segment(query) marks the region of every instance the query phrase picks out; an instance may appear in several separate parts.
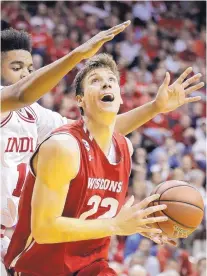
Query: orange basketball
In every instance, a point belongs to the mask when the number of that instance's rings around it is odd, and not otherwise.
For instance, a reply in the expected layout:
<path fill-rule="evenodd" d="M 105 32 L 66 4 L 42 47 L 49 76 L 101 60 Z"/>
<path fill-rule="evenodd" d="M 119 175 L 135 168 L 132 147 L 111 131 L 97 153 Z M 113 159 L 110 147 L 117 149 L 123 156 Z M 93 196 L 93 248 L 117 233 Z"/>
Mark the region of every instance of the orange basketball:
<path fill-rule="evenodd" d="M 204 204 L 203 199 L 199 191 L 194 187 L 183 181 L 171 180 L 172 181 L 167 181 L 158 185 L 152 194 L 160 194 L 160 198 L 149 205 L 151 206 L 155 206 L 159 204 L 163 204 L 167 205 L 167 209 L 154 213 L 154 216 L 160 216 L 164 215 L 168 217 L 168 221 L 159 223 L 154 226 L 160 228 L 163 232 L 163 234 L 167 234 L 168 237 L 173 238 L 184 238 L 190 235 L 198 227 L 202 220 L 204 213 Z"/>

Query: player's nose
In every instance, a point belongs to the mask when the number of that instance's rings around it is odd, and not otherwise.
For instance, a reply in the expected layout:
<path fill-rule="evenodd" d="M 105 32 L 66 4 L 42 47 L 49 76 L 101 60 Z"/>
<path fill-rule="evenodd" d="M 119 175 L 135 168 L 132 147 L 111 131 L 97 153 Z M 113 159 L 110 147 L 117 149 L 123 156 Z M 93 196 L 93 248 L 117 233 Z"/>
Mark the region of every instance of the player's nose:
<path fill-rule="evenodd" d="M 104 81 L 102 87 L 104 89 L 111 88 L 112 87 L 110 83 L 108 81 Z"/>
<path fill-rule="evenodd" d="M 23 69 L 21 75 L 21 79 L 28 76 L 29 74 L 30 76 L 30 72 L 26 69 Z"/>

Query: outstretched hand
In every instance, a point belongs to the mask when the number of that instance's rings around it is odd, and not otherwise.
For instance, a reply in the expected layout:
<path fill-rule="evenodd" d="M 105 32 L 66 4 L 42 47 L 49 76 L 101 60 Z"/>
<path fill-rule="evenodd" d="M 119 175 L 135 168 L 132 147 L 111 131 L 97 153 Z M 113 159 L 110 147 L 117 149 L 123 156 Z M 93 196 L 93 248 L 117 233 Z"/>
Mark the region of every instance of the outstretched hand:
<path fill-rule="evenodd" d="M 161 234 L 162 233 L 161 229 L 153 227 L 153 224 L 157 222 L 161 223 L 168 220 L 168 217 L 164 216 L 157 217 L 151 216 L 155 212 L 166 209 L 167 206 L 163 204 L 155 206 L 148 207 L 151 202 L 159 198 L 160 195 L 155 194 L 146 198 L 142 201 L 138 203 L 133 205 L 134 201 L 134 197 L 132 196 L 121 209 L 119 213 L 113 218 L 115 233 L 117 235 L 129 235 L 137 233 L 141 233 L 153 235 Z"/>
<path fill-rule="evenodd" d="M 163 82 L 158 91 L 155 101 L 156 108 L 157 108 L 159 112 L 164 113 L 172 111 L 181 106 L 188 103 L 193 102 L 199 101 L 201 98 L 200 96 L 190 97 L 188 97 L 190 94 L 203 87 L 204 86 L 204 82 L 200 82 L 201 75 L 200 73 L 193 76 L 194 77 L 187 78 L 188 76 L 192 71 L 192 67 L 188 67 L 172 85 L 168 85 L 170 84 L 170 75 L 167 71 L 166 76 L 164 82 Z M 200 83 L 195 84 L 198 80 L 199 82 Z"/>
<path fill-rule="evenodd" d="M 176 246 L 178 245 L 178 241 L 175 239 L 168 238 L 167 235 L 163 234 L 164 233 L 158 234 L 153 234 L 155 233 L 150 234 L 145 232 L 143 232 L 139 234 L 141 234 L 141 235 L 146 237 L 148 238 L 154 242 L 161 245 L 166 244 L 168 244 L 172 246 Z"/>
<path fill-rule="evenodd" d="M 105 31 L 102 31 L 100 32 L 89 40 L 74 50 L 80 52 L 83 56 L 84 59 L 87 59 L 91 57 L 96 54 L 103 45 L 105 43 L 111 40 L 117 35 L 121 32 L 125 30 L 125 28 L 129 26 L 131 22 L 129 20 L 121 24 L 115 26 Z"/>

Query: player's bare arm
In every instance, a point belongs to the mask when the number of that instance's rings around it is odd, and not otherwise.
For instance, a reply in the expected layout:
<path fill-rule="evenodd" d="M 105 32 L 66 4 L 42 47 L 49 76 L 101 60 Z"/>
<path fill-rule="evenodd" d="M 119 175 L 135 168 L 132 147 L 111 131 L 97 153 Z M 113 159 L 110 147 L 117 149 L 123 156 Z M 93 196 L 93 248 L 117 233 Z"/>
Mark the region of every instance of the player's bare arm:
<path fill-rule="evenodd" d="M 166 113 L 172 111 L 181 106 L 188 103 L 193 102 L 199 101 L 201 99 L 200 96 L 193 97 L 189 97 L 189 95 L 204 86 L 204 82 L 201 82 L 200 79 L 202 75 L 200 73 L 193 76 L 194 77 L 188 77 L 192 70 L 192 66 L 186 69 L 174 83 L 170 85 L 170 76 L 167 71 L 165 79 L 163 82 L 158 91 L 156 98 L 152 101 L 134 109 L 130 111 L 117 116 L 116 125 L 116 131 L 126 135 L 147 122 L 160 113 Z"/>
<path fill-rule="evenodd" d="M 115 35 L 116 35 L 123 31 L 130 23 L 130 21 L 128 21 L 113 27 L 108 30 L 100 32 L 88 41 L 71 52 L 62 58 L 40 69 L 35 72 L 24 78 L 18 82 L 10 86 L 3 88 L 1 92 L 1 113 L 5 112 L 15 110 L 31 104 L 36 101 L 49 91 L 70 71 L 80 62 L 84 59 L 87 59 L 91 57 L 101 48 L 104 43 L 113 39 Z"/>
<path fill-rule="evenodd" d="M 145 225 L 155 222 L 161 222 L 167 220 L 166 216 L 154 218 L 147 218 L 147 216 L 159 210 L 165 209 L 166 205 L 161 205 L 147 208 L 147 205 L 152 201 L 158 198 L 158 195 L 154 195 L 146 199 L 142 202 L 133 206 L 133 197 L 128 201 L 115 218 L 107 219 L 101 219 L 87 220 L 63 217 L 62 214 L 71 180 L 76 177 L 79 169 L 80 158 L 80 154 L 77 142 L 74 138 L 68 135 L 58 135 L 51 138 L 42 145 L 39 152 L 34 161 L 34 166 L 36 174 L 36 179 L 32 201 L 32 234 L 36 241 L 41 244 L 48 243 L 56 243 L 86 240 L 101 238 L 116 234 L 121 235 L 130 235 L 138 232 L 155 233 L 161 233 L 161 230 L 153 228 L 144 228 Z M 59 204 L 52 204 L 57 201 Z"/>

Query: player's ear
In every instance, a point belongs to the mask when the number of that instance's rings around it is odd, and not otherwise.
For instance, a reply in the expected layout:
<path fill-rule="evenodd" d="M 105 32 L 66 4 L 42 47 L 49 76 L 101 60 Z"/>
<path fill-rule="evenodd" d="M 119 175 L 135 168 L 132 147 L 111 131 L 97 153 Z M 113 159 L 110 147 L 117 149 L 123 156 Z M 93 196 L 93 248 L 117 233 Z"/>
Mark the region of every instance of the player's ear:
<path fill-rule="evenodd" d="M 84 107 L 84 100 L 83 99 L 84 97 L 80 95 L 77 95 L 76 97 L 77 103 L 79 107 Z"/>

